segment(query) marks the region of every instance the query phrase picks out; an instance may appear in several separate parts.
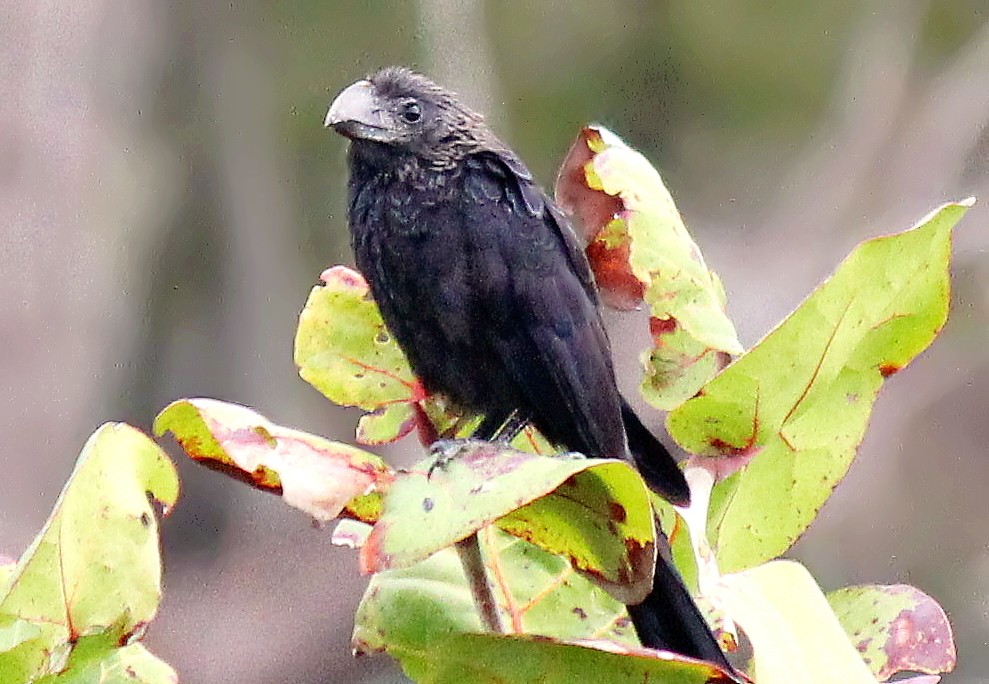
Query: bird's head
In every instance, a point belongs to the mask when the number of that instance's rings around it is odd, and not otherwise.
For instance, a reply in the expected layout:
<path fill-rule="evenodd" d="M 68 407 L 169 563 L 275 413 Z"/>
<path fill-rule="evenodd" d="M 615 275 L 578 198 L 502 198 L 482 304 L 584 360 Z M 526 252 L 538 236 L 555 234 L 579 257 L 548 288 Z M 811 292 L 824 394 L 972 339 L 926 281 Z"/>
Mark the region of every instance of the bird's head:
<path fill-rule="evenodd" d="M 387 145 L 439 165 L 451 162 L 488 143 L 490 135 L 482 117 L 459 102 L 455 95 L 439 86 L 424 76 L 402 67 L 387 67 L 365 80 L 357 81 L 340 92 L 331 104 L 324 125 L 355 141 L 367 141 Z"/>

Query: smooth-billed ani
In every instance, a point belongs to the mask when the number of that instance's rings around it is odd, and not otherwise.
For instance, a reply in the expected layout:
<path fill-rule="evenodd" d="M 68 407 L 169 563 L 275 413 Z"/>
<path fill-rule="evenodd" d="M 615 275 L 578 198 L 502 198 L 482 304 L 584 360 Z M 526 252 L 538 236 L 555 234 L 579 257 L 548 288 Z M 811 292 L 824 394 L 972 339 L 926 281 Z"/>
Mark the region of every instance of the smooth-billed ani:
<path fill-rule="evenodd" d="M 448 396 L 458 407 L 485 416 L 476 434 L 488 438 L 514 414 L 532 423 L 549 441 L 589 456 L 621 458 L 634 462 L 653 490 L 679 505 L 689 501 L 689 489 L 673 458 L 642 424 L 617 391 L 609 344 L 599 313 L 596 288 L 586 257 L 566 218 L 533 179 L 523 162 L 491 132 L 481 117 L 427 78 L 404 68 L 389 67 L 342 90 L 329 109 L 325 123 L 349 139 L 349 223 L 357 267 L 366 278 L 384 320 L 427 390 Z M 660 554 L 652 595 L 629 611 L 643 644 L 727 665 L 721 651 L 677 574 Z"/>

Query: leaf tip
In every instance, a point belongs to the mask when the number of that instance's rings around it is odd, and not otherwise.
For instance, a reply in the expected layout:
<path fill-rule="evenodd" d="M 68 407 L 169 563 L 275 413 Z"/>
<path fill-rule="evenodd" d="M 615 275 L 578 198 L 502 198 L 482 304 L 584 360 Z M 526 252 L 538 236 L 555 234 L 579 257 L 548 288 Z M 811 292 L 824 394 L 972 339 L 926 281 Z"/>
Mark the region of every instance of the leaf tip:
<path fill-rule="evenodd" d="M 339 284 L 349 289 L 355 289 L 365 291 L 369 288 L 362 274 L 355 270 L 343 265 L 335 265 L 324 270 L 320 275 L 320 280 L 324 285 Z"/>
<path fill-rule="evenodd" d="M 166 433 L 173 430 L 176 417 L 176 413 L 180 411 L 184 408 L 192 405 L 192 400 L 183 398 L 171 402 L 162 409 L 155 417 L 152 423 L 152 431 L 155 437 L 159 438 L 163 437 Z"/>
<path fill-rule="evenodd" d="M 883 378 L 887 378 L 893 375 L 902 369 L 902 366 L 892 363 L 884 363 L 879 365 L 879 370 Z"/>

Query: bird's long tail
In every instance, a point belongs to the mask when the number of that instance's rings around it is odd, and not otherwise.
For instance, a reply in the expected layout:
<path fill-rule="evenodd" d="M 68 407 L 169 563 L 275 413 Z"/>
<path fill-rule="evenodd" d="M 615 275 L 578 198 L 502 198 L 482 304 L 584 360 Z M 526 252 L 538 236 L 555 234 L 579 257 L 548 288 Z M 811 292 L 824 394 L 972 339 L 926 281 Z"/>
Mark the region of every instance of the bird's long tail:
<path fill-rule="evenodd" d="M 630 452 L 635 465 L 650 488 L 665 499 L 676 505 L 685 506 L 689 505 L 690 497 L 689 488 L 682 471 L 666 448 L 642 423 L 623 397 L 622 402 L 622 416 L 625 427 Z"/>
<path fill-rule="evenodd" d="M 627 607 L 642 646 L 670 651 L 711 662 L 720 666 L 734 677 L 736 672 L 729 663 L 696 604 L 668 558 L 665 539 L 660 539 L 665 548 L 658 554 L 652 590 L 643 602 Z M 688 485 L 682 471 L 666 448 L 641 422 L 626 401 L 622 399 L 622 412 L 631 456 L 644 479 L 651 489 L 672 503 L 683 506 L 689 505 L 690 494 Z"/>
<path fill-rule="evenodd" d="M 657 560 L 652 591 L 642 603 L 627 606 L 629 613 L 641 643 L 646 647 L 678 653 L 713 663 L 722 667 L 727 672 L 733 674 L 735 671 L 726 658 L 717 641 L 676 571 L 661 553 Z"/>

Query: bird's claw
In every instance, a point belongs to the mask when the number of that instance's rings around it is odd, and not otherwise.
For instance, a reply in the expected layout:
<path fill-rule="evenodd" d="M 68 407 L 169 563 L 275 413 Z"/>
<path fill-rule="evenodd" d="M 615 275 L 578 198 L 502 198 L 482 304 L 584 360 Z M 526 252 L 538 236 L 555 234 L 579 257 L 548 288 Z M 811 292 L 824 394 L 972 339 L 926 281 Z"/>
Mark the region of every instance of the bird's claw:
<path fill-rule="evenodd" d="M 438 439 L 430 445 L 430 452 L 435 458 L 434 462 L 430 465 L 427 471 L 427 479 L 430 479 L 435 471 L 445 469 L 448 465 L 457 460 L 468 446 L 479 441 L 471 439 Z"/>

